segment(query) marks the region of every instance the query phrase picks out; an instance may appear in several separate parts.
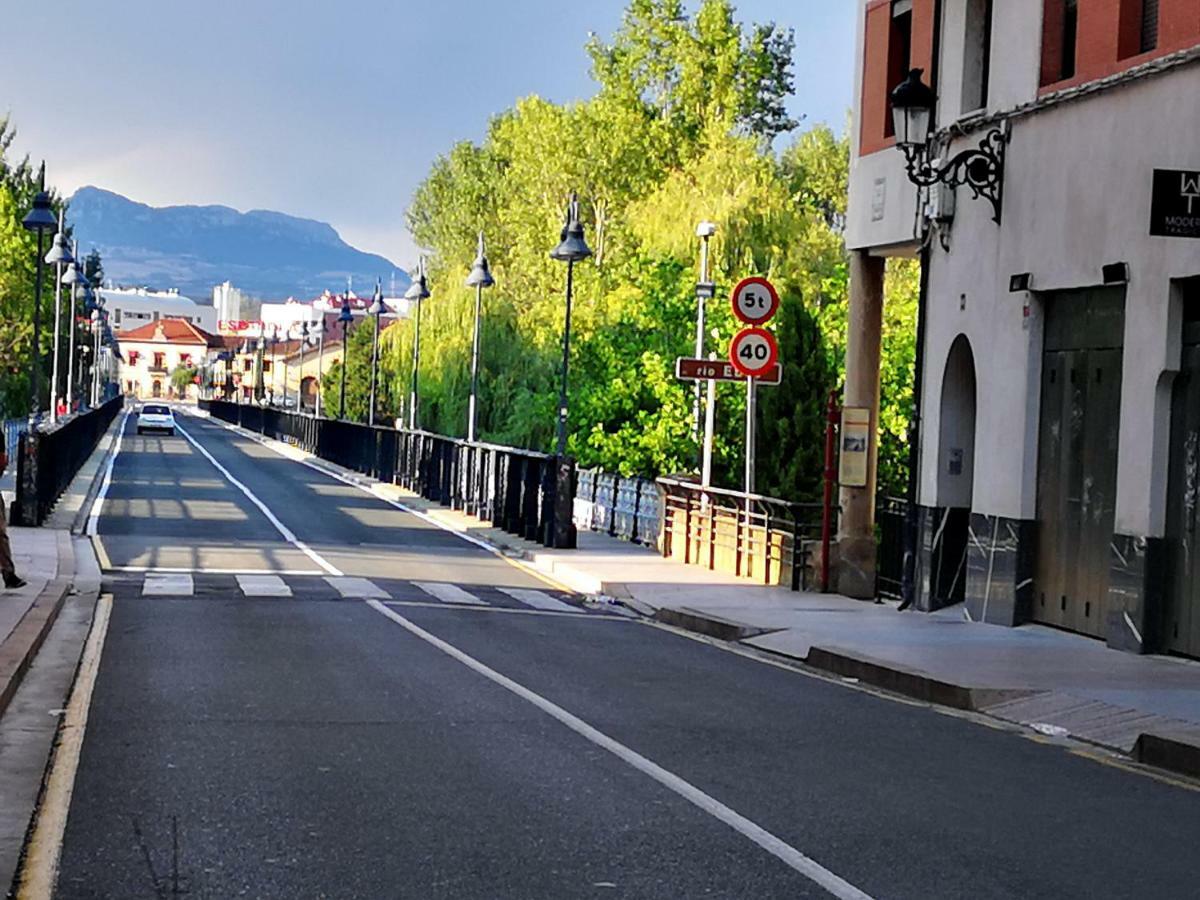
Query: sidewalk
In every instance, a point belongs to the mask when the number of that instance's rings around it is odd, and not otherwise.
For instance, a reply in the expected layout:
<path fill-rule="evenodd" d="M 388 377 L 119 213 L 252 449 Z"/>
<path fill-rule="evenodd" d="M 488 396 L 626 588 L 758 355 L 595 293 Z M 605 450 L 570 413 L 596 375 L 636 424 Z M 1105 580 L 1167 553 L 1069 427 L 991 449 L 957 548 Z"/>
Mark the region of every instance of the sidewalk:
<path fill-rule="evenodd" d="M 664 559 L 656 551 L 596 533 L 580 532 L 577 550 L 550 550 L 399 488 L 335 466 L 296 448 L 247 432 L 240 432 L 295 458 L 304 460 L 476 540 L 572 590 L 623 604 L 660 621 L 789 658 L 834 674 L 930 702 L 980 712 L 998 719 L 1034 728 L 1049 737 L 1073 737 L 1161 767 L 1200 777 L 1200 663 L 1163 656 L 1138 656 L 1106 648 L 1101 642 L 1038 625 L 1008 628 L 969 621 L 961 605 L 930 614 L 915 611 L 899 612 L 895 604 L 862 602 L 834 594 L 792 592 Z"/>

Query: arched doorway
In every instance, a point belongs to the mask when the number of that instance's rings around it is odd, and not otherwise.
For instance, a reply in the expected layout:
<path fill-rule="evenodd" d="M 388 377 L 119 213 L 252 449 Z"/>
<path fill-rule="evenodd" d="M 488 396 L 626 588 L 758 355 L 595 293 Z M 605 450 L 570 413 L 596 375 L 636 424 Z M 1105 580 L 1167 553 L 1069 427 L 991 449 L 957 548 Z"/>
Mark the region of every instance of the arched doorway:
<path fill-rule="evenodd" d="M 937 608 L 964 601 L 967 572 L 967 556 L 973 495 L 977 389 L 974 356 L 969 340 L 961 333 L 950 346 L 943 377 L 940 407 L 937 478 L 937 504 L 940 521 L 936 531 L 930 582 L 931 606 Z"/>
<path fill-rule="evenodd" d="M 162 396 L 162 382 L 157 379 L 153 381 L 152 388 L 152 395 L 154 398 L 158 398 Z"/>

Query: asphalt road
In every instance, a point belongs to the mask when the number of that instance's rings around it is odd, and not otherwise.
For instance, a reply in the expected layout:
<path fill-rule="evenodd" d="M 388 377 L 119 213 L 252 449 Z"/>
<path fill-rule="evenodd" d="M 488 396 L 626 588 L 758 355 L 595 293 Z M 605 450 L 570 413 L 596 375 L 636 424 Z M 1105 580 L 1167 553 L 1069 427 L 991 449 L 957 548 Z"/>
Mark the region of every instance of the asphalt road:
<path fill-rule="evenodd" d="M 66 898 L 267 897 L 449 898 L 684 897 L 944 897 L 1183 897 L 1196 895 L 1195 835 L 1200 832 L 1200 793 L 1013 732 L 786 669 L 630 619 L 587 610 L 520 569 L 367 494 L 210 423 L 184 417 L 182 425 L 212 460 L 185 439 L 126 436 L 97 528 L 114 600 L 67 827 L 57 896 Z M 255 596 L 243 573 L 276 574 L 289 596 Z M 229 479 L 243 483 L 270 516 Z"/>

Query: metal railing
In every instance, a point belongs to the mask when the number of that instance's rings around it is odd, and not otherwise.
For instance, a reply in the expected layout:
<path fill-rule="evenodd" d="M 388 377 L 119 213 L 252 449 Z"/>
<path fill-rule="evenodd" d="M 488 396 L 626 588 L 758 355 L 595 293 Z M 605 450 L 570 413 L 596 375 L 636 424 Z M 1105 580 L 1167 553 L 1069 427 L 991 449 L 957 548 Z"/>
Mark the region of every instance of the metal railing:
<path fill-rule="evenodd" d="M 382 481 L 398 484 L 428 499 L 481 518 L 501 529 L 550 547 L 574 548 L 577 536 L 571 517 L 575 470 L 573 460 L 522 449 L 454 438 L 425 431 L 372 426 L 290 412 L 277 408 L 202 399 L 198 405 L 215 417 L 263 435 L 293 444 L 325 460 Z"/>
<path fill-rule="evenodd" d="M 591 470 L 579 470 L 573 514 L 576 527 L 583 530 L 603 533 L 648 546 L 657 546 L 661 528 L 661 491 L 654 481 L 637 477 L 625 477 L 595 469 Z"/>
<path fill-rule="evenodd" d="M 20 433 L 17 455 L 16 499 L 13 515 L 14 522 L 27 526 L 37 526 L 42 524 L 63 492 L 95 449 L 100 439 L 123 407 L 124 397 L 118 396 L 90 411 L 64 419 L 60 425 L 43 430 Z"/>
<path fill-rule="evenodd" d="M 2 421 L 3 437 L 3 447 L 6 454 L 11 458 L 15 458 L 20 434 L 28 428 L 27 419 L 6 419 Z"/>
<path fill-rule="evenodd" d="M 820 531 L 823 505 L 819 503 L 798 503 L 754 494 L 701 486 L 695 483 L 660 477 L 657 481 L 663 492 L 662 556 L 682 559 L 686 563 L 702 565 L 712 570 L 726 571 L 767 584 L 788 586 L 793 590 L 807 589 L 808 583 L 808 563 Z"/>
<path fill-rule="evenodd" d="M 881 597 L 892 599 L 902 599 L 902 589 L 905 546 L 904 534 L 908 501 L 904 498 L 878 496 L 876 503 L 876 527 L 878 547 L 876 561 L 876 593 Z"/>

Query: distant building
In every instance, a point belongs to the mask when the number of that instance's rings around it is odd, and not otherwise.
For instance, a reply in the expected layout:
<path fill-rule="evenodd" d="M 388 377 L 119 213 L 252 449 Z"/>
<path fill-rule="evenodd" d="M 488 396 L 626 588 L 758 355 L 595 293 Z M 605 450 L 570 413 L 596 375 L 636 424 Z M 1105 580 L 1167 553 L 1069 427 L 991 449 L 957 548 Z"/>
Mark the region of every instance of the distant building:
<path fill-rule="evenodd" d="M 220 317 L 219 332 L 224 335 L 255 338 L 264 334 L 268 337 L 276 333 L 281 339 L 286 337 L 298 339 L 306 322 L 311 330 L 325 316 L 336 315 L 347 302 L 350 306 L 351 311 L 356 318 L 367 315 L 367 311 L 373 301 L 371 297 L 361 297 L 351 291 L 344 294 L 335 294 L 327 291 L 312 301 L 299 301 L 292 297 L 281 303 L 262 303 L 258 319 L 248 320 Z M 384 301 L 392 316 L 408 318 L 409 301 L 399 297 L 385 297 Z"/>
<path fill-rule="evenodd" d="M 99 292 L 104 301 L 113 330 L 122 337 L 125 332 L 168 317 L 186 320 L 210 333 L 217 330 L 217 312 L 215 308 L 199 304 L 175 290 L 163 291 L 153 291 L 143 288 L 101 288 Z"/>
<path fill-rule="evenodd" d="M 216 315 L 218 322 L 236 321 L 241 319 L 242 311 L 243 292 L 227 281 L 222 284 L 215 286 L 212 293 L 213 306 L 216 311 Z"/>
<path fill-rule="evenodd" d="M 119 338 L 123 359 L 120 372 L 121 387 L 126 395 L 135 398 L 164 398 L 191 399 L 195 397 L 197 389 L 193 384 L 181 393 L 176 391 L 171 382 L 171 376 L 177 367 L 182 366 L 199 369 L 206 364 L 210 350 L 224 349 L 221 340 L 184 318 L 161 318 L 156 321 L 123 332 Z"/>

